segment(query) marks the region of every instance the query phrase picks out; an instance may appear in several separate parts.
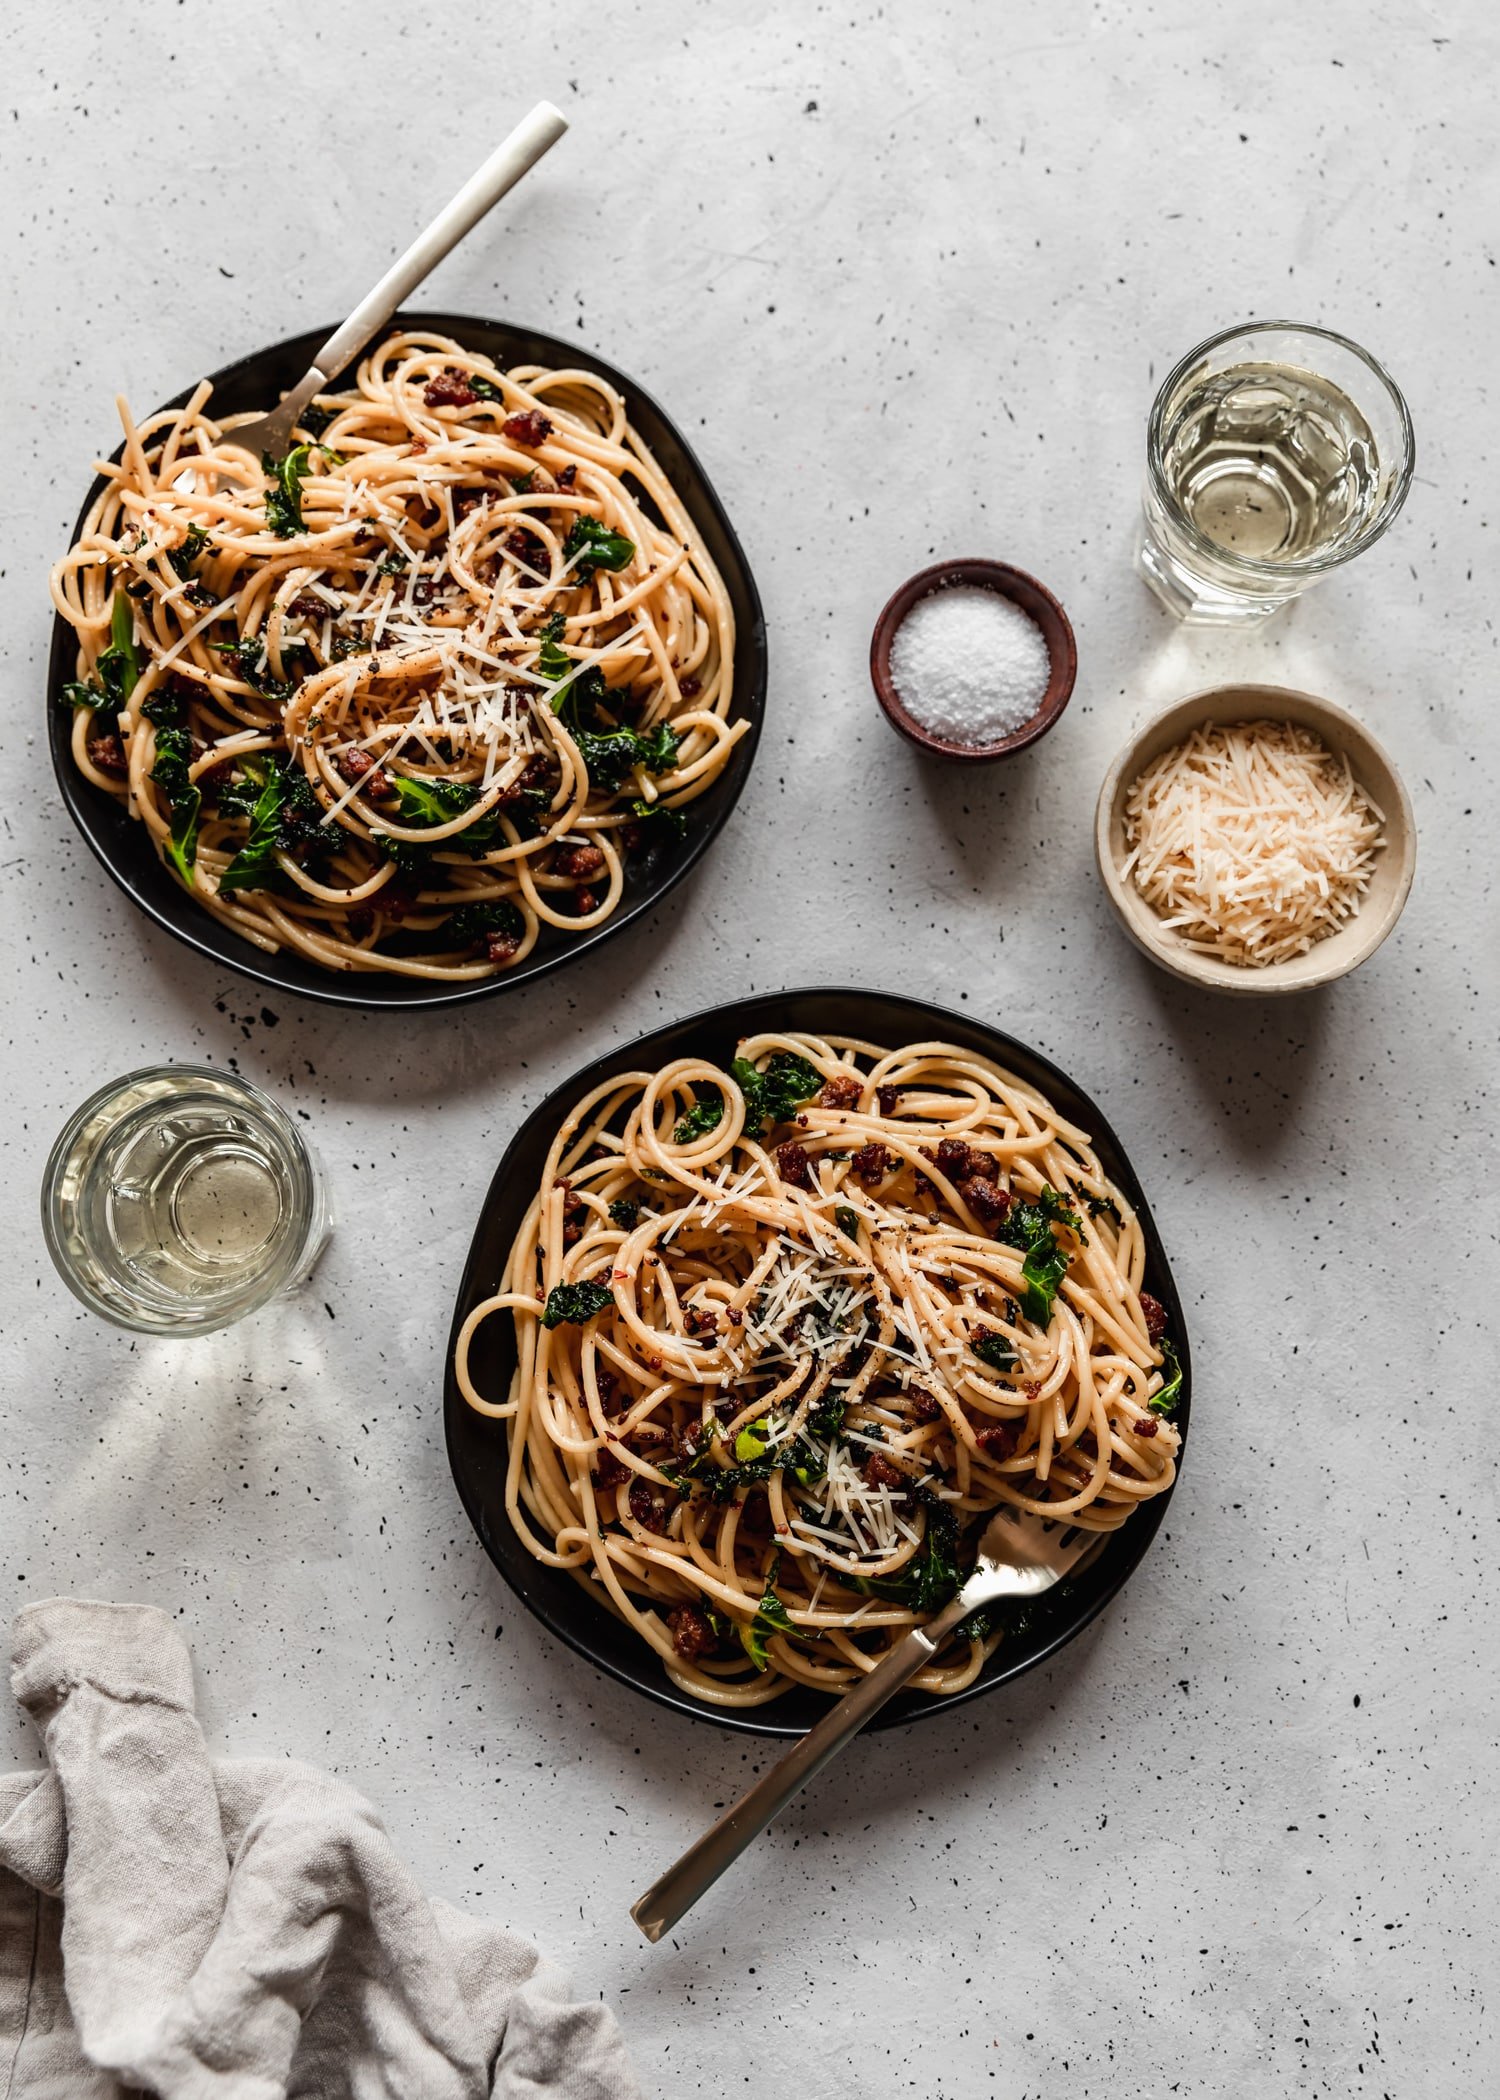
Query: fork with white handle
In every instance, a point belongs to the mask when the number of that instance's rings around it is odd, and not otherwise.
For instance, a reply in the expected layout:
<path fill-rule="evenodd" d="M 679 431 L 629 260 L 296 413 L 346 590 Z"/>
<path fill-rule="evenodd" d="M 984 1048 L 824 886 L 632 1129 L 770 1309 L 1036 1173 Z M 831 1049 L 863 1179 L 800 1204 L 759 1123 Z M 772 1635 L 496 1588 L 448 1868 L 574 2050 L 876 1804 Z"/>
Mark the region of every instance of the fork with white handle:
<path fill-rule="evenodd" d="M 930 1663 L 962 1620 L 981 1606 L 1001 1600 L 1030 1600 L 1042 1595 L 1076 1567 L 1103 1535 L 1048 1523 L 1022 1512 L 1003 1509 L 992 1519 L 982 1537 L 976 1566 L 956 1596 L 926 1626 L 916 1626 L 639 1899 L 630 1913 L 647 1939 L 655 1943 L 668 1932 L 796 1795 L 922 1667 Z"/>
<path fill-rule="evenodd" d="M 523 119 L 363 299 L 318 352 L 308 372 L 269 413 L 239 423 L 224 431 L 220 443 L 249 451 L 258 460 L 266 453 L 279 457 L 288 451 L 296 423 L 316 394 L 325 390 L 435 267 L 567 130 L 567 121 L 553 105 L 542 101 Z"/>

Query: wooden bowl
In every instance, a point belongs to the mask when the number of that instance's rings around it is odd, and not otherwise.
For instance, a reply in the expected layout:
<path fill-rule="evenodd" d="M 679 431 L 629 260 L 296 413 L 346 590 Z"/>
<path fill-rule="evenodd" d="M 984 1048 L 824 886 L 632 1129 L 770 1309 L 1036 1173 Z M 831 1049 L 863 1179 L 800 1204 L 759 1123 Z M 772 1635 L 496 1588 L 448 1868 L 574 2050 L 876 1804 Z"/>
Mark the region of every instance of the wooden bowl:
<path fill-rule="evenodd" d="M 872 682 L 881 707 L 895 728 L 915 746 L 944 758 L 974 762 L 989 762 L 1013 755 L 1037 741 L 1053 726 L 1071 698 L 1077 671 L 1076 642 L 1070 622 L 1059 601 L 1036 579 L 1006 564 L 982 557 L 941 562 L 915 574 L 892 595 L 878 618 L 872 638 L 870 662 Z M 989 745 L 960 744 L 940 738 L 923 727 L 903 706 L 890 672 L 890 648 L 898 627 L 919 600 L 953 584 L 990 589 L 1009 599 L 1038 625 L 1047 646 L 1050 663 L 1049 682 L 1035 714 L 1007 737 Z"/>
<path fill-rule="evenodd" d="M 1096 808 L 1095 853 L 1105 890 L 1127 935 L 1152 961 L 1187 982 L 1238 995 L 1267 995 L 1311 989 L 1342 977 L 1372 955 L 1397 923 L 1411 886 L 1416 858 L 1416 826 L 1409 798 L 1391 759 L 1369 730 L 1344 709 L 1311 693 L 1271 686 L 1235 683 L 1193 694 L 1155 717 L 1125 745 L 1105 777 Z M 1127 854 L 1123 808 L 1131 785 L 1150 762 L 1200 727 L 1255 719 L 1285 721 L 1313 731 L 1335 756 L 1346 756 L 1355 779 L 1384 813 L 1384 843 L 1363 901 L 1350 921 L 1301 956 L 1259 967 L 1238 965 L 1198 953 L 1166 927 L 1130 877 L 1120 873 Z"/>

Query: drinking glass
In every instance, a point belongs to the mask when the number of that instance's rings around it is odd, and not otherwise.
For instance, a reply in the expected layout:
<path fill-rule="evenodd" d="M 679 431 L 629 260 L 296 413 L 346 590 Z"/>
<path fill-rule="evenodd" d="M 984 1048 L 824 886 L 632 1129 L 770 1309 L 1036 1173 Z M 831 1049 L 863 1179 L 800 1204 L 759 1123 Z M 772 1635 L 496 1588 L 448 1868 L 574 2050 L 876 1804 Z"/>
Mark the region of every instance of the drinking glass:
<path fill-rule="evenodd" d="M 1407 406 L 1390 375 L 1367 351 L 1327 329 L 1285 321 L 1241 325 L 1216 335 L 1189 353 L 1165 379 L 1150 413 L 1143 516 L 1136 556 L 1139 573 L 1170 612 L 1187 622 L 1247 626 L 1261 621 L 1372 544 L 1388 528 L 1405 499 L 1413 471 L 1413 437 Z"/>
<path fill-rule="evenodd" d="M 201 1334 L 230 1324 L 306 1279 L 328 1239 L 330 1217 L 322 1170 L 297 1127 L 274 1101 L 238 1076 L 204 1067 L 172 1066 L 139 1070 L 102 1087 L 71 1116 L 52 1149 L 42 1184 L 42 1218 L 48 1249 L 65 1283 L 89 1309 L 125 1329 L 161 1335 Z"/>

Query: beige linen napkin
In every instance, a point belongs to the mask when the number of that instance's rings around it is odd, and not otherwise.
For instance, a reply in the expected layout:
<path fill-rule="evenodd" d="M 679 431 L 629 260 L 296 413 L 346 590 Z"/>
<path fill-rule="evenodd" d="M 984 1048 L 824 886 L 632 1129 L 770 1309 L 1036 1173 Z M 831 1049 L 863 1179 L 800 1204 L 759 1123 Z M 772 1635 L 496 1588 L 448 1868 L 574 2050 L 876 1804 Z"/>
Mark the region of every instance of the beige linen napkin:
<path fill-rule="evenodd" d="M 153 1608 L 57 1599 L 24 1609 L 15 1621 L 13 1687 L 42 1730 L 50 1771 L 0 1779 L 0 2100 L 114 2100 L 135 2087 L 175 2100 L 531 2100 L 641 2100 L 614 2018 L 603 2006 L 570 2003 L 561 1974 L 522 1939 L 422 1896 L 367 1802 L 339 1781 L 297 1763 L 210 1761 L 194 1712 L 190 1656 L 170 1619 Z"/>

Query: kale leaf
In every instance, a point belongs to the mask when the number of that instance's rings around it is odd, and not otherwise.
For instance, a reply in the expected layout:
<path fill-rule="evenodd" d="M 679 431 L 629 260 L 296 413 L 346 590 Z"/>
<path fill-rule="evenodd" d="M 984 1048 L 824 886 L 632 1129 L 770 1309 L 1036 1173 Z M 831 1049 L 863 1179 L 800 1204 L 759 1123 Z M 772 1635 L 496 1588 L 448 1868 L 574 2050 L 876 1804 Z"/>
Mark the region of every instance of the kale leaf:
<path fill-rule="evenodd" d="M 414 828 L 430 828 L 450 823 L 480 800 L 480 790 L 470 783 L 440 779 L 423 779 L 392 772 L 389 776 L 399 800 L 401 821 Z M 465 853 L 476 858 L 490 850 L 502 830 L 499 810 L 492 808 L 460 832 L 437 843 L 437 850 Z M 413 842 L 386 840 L 387 849 L 400 865 L 403 846 L 423 855 L 420 865 L 426 867 L 428 849 L 414 847 Z M 407 864 L 419 865 L 414 859 Z"/>
<path fill-rule="evenodd" d="M 762 1673 L 768 1668 L 768 1643 L 775 1634 L 791 1635 L 795 1630 L 786 1608 L 775 1591 L 774 1584 L 779 1563 L 779 1553 L 774 1557 L 765 1588 L 753 1620 L 736 1627 L 741 1643 L 757 1671 Z"/>
<path fill-rule="evenodd" d="M 997 1330 L 991 1330 L 971 1340 L 972 1353 L 982 1362 L 994 1369 L 1004 1372 L 1015 1368 L 1018 1359 L 1007 1338 Z"/>
<path fill-rule="evenodd" d="M 310 470 L 311 454 L 321 450 L 330 461 L 336 461 L 337 455 L 324 446 L 312 444 L 294 446 L 279 462 L 268 452 L 262 456 L 262 466 L 273 481 L 265 496 L 265 517 L 267 528 L 280 537 L 298 536 L 306 530 L 301 507 L 301 485 Z"/>
<path fill-rule="evenodd" d="M 184 728 L 167 727 L 156 730 L 154 761 L 150 778 L 164 791 L 171 819 L 167 848 L 170 859 L 187 887 L 193 887 L 192 870 L 196 855 L 202 797 L 200 789 L 188 778 L 192 754 L 190 733 Z"/>
<path fill-rule="evenodd" d="M 609 1215 L 612 1222 L 621 1230 L 627 1232 L 633 1231 L 639 1221 L 641 1207 L 639 1203 L 628 1199 L 621 1199 L 609 1204 Z"/>
<path fill-rule="evenodd" d="M 1076 1209 L 1051 1186 L 1047 1184 L 1035 1199 L 1036 1205 L 1050 1221 L 1064 1226 L 1076 1234 L 1081 1243 L 1087 1244 L 1087 1237 Z"/>
<path fill-rule="evenodd" d="M 825 1440 L 832 1440 L 842 1428 L 848 1404 L 847 1392 L 829 1387 L 819 1405 L 810 1411 L 805 1427 L 810 1434 Z"/>
<path fill-rule="evenodd" d="M 663 723 L 647 736 L 623 727 L 602 733 L 581 729 L 572 731 L 592 786 L 616 792 L 629 772 L 638 764 L 654 774 L 671 770 L 677 762 L 679 739 L 669 723 Z"/>
<path fill-rule="evenodd" d="M 542 1325 L 550 1330 L 562 1323 L 586 1323 L 612 1302 L 612 1292 L 608 1286 L 590 1279 L 581 1282 L 554 1286 L 548 1295 L 542 1315 Z"/>
<path fill-rule="evenodd" d="M 561 706 L 563 688 L 574 672 L 574 661 L 561 646 L 565 623 L 561 612 L 551 615 L 540 631 L 540 644 L 537 669 L 553 690 L 552 705 L 555 713 Z"/>
<path fill-rule="evenodd" d="M 503 400 L 502 390 L 492 382 L 477 373 L 468 373 L 467 377 L 470 390 L 479 399 L 494 402 Z"/>
<path fill-rule="evenodd" d="M 859 1234 L 859 1215 L 853 1208 L 846 1206 L 836 1206 L 834 1213 L 835 1222 L 840 1232 L 850 1239 L 857 1242 Z"/>
<path fill-rule="evenodd" d="M 91 682 L 74 680 L 66 682 L 62 687 L 58 696 L 60 704 L 93 711 L 107 710 L 113 714 L 115 705 L 100 687 Z"/>
<path fill-rule="evenodd" d="M 602 521 L 589 516 L 577 516 L 564 544 L 563 553 L 567 561 L 577 557 L 576 574 L 580 577 L 591 577 L 598 568 L 619 572 L 627 565 L 635 553 L 635 543 L 607 527 Z"/>
<path fill-rule="evenodd" d="M 478 798 L 478 791 L 469 783 L 439 779 L 431 780 L 391 773 L 390 777 L 398 797 L 401 818 L 412 827 L 431 827 L 447 824 L 470 808 Z"/>
<path fill-rule="evenodd" d="M 731 1075 L 740 1088 L 746 1103 L 746 1133 L 758 1135 L 768 1122 L 773 1125 L 790 1120 L 798 1108 L 820 1090 L 823 1081 L 814 1067 L 793 1052 L 773 1052 L 763 1072 L 747 1059 L 737 1058 L 730 1064 Z"/>
<path fill-rule="evenodd" d="M 167 557 L 169 565 L 180 579 L 186 581 L 194 575 L 197 561 L 210 545 L 209 534 L 196 523 L 189 527 L 184 543 L 178 548 L 169 551 Z"/>
<path fill-rule="evenodd" d="M 1071 1256 L 1054 1238 L 1054 1221 L 1083 1237 L 1076 1213 L 1051 1187 L 1044 1189 L 1036 1201 L 1014 1203 L 996 1234 L 1000 1242 L 1024 1252 L 1020 1305 L 1027 1318 L 1043 1329 L 1050 1323 L 1055 1296 L 1067 1272 Z"/>
<path fill-rule="evenodd" d="M 117 589 L 112 600 L 110 640 L 97 658 L 95 678 L 87 681 L 73 680 L 63 686 L 59 697 L 63 704 L 112 715 L 127 703 L 141 674 L 141 664 L 134 640 L 133 611 L 127 592 Z"/>
<path fill-rule="evenodd" d="M 525 934 L 525 920 L 519 908 L 508 898 L 464 905 L 451 913 L 443 930 L 445 939 L 455 946 L 474 947 L 494 933 L 519 944 Z"/>
<path fill-rule="evenodd" d="M 255 768 L 246 762 L 247 779 L 252 783 L 259 777 L 259 790 L 248 812 L 250 825 L 247 841 L 227 866 L 219 880 L 219 892 L 263 888 L 283 878 L 275 857 L 286 796 L 286 775 L 277 767 Z M 231 802 L 227 791 L 220 799 L 220 813 L 238 813 L 241 804 L 238 797 Z"/>
<path fill-rule="evenodd" d="M 686 1144 L 710 1131 L 718 1125 L 723 1116 L 723 1099 L 718 1090 L 705 1087 L 692 1106 L 678 1120 L 673 1131 L 673 1143 Z"/>
<path fill-rule="evenodd" d="M 324 872 L 337 840 L 322 822 L 324 811 L 302 767 L 289 757 L 280 769 L 254 757 L 245 759 L 243 776 L 219 792 L 218 810 L 222 816 L 245 816 L 251 824 L 247 841 L 220 877 L 220 889 L 287 889 L 291 885 L 275 860 L 278 852 L 292 858 L 316 876 Z"/>
<path fill-rule="evenodd" d="M 1160 1346 L 1163 1359 L 1165 1382 L 1161 1391 L 1148 1402 L 1150 1412 L 1158 1416 L 1170 1419 L 1174 1414 L 1181 1395 L 1183 1376 L 1181 1361 L 1175 1346 L 1170 1339 L 1163 1339 Z"/>
<path fill-rule="evenodd" d="M 665 843 L 679 844 L 686 837 L 687 823 L 682 811 L 661 801 L 653 802 L 638 798 L 630 804 L 630 814 L 633 821 L 640 825 L 648 824 L 665 835 Z"/>
<path fill-rule="evenodd" d="M 952 1509 L 929 1491 L 916 1488 L 912 1494 L 924 1503 L 926 1520 L 922 1544 L 909 1562 L 893 1576 L 874 1578 L 853 1577 L 853 1584 L 860 1592 L 903 1604 L 917 1613 L 930 1614 L 940 1610 L 956 1594 L 962 1579 L 957 1557 L 958 1525 Z"/>

